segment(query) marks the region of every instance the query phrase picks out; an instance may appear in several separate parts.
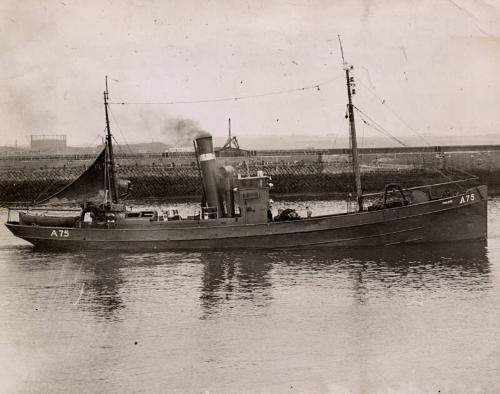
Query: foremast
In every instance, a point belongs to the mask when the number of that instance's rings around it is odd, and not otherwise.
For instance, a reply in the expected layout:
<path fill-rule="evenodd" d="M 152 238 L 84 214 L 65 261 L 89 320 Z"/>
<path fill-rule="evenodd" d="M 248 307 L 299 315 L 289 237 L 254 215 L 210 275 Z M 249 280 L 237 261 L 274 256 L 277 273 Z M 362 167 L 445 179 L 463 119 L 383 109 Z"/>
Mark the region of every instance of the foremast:
<path fill-rule="evenodd" d="M 357 143 L 354 113 L 352 101 L 352 95 L 356 92 L 353 88 L 354 84 L 354 78 L 350 76 L 350 71 L 354 68 L 345 61 L 344 57 L 342 45 L 340 40 L 340 36 L 338 36 L 342 56 L 343 64 L 346 75 L 346 81 L 348 98 L 347 111 L 347 116 L 349 120 L 350 140 L 352 160 L 356 197 L 359 212 L 363 211 L 363 196 L 362 191 L 359 158 Z"/>
<path fill-rule="evenodd" d="M 106 75 L 106 84 L 105 82 L 106 89 L 104 92 L 104 100 L 106 123 L 106 170 L 105 175 L 106 182 L 105 186 L 106 194 L 109 190 L 109 198 L 112 202 L 116 204 L 118 203 L 118 199 L 116 183 L 115 172 L 113 149 L 108 110 L 109 102 L 108 104 L 109 97 L 107 79 Z M 108 201 L 107 194 L 106 196 L 106 204 Z"/>

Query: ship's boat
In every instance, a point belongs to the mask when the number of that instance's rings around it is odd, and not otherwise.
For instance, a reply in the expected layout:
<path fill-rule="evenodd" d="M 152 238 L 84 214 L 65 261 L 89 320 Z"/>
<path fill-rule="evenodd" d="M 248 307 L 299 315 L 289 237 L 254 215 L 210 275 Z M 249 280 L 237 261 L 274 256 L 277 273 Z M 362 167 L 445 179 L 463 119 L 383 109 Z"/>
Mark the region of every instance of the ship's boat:
<path fill-rule="evenodd" d="M 19 212 L 19 223 L 23 225 L 40 226 L 68 227 L 73 227 L 76 223 L 80 216 L 81 215 L 73 216 L 59 216 L 49 215 L 31 214 L 24 212 Z"/>
<path fill-rule="evenodd" d="M 485 240 L 487 236 L 487 188 L 483 185 L 464 187 L 460 181 L 404 189 L 394 184 L 388 184 L 383 192 L 368 195 L 362 193 L 352 98 L 353 78 L 350 74 L 351 67 L 344 63 L 348 97 L 347 116 L 349 121 L 352 159 L 356 193 L 354 197 L 355 209 L 342 214 L 334 214 L 300 218 L 292 208 L 275 218 L 270 215 L 269 194 L 272 185 L 269 177 L 259 171 L 255 176 L 241 176 L 231 166 L 217 167 L 211 136 L 207 133 L 198 135 L 194 144 L 202 183 L 203 197 L 198 215 L 183 218 L 177 213 L 170 216 L 157 209 L 145 211 L 130 211 L 120 200 L 114 169 L 113 150 L 108 114 L 108 93 L 106 88 L 104 99 L 106 114 L 106 145 L 94 163 L 77 180 L 61 191 L 41 202 L 43 206 L 57 203 L 78 204 L 78 215 L 65 218 L 51 214 L 42 217 L 34 214 L 34 208 L 20 213 L 17 221 L 11 209 L 6 225 L 13 234 L 39 247 L 79 250 L 100 249 L 136 249 L 147 250 L 170 249 L 285 248 L 376 246 L 472 240 Z"/>

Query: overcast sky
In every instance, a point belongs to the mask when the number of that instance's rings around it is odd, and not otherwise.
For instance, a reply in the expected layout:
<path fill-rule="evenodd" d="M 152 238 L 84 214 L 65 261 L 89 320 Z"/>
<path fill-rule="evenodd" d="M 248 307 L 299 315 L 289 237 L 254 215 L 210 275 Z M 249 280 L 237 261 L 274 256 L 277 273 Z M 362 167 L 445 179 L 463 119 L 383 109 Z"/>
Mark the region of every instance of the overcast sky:
<path fill-rule="evenodd" d="M 69 145 L 91 145 L 102 134 L 105 126 L 102 96 L 105 75 L 109 76 L 111 102 L 155 102 L 192 101 L 258 95 L 319 85 L 320 88 L 254 98 L 208 103 L 165 105 L 148 104 L 112 105 L 112 129 L 117 141 L 124 142 L 160 140 L 168 143 L 179 137 L 170 129 L 177 119 L 191 119 L 216 136 L 227 134 L 227 118 L 232 117 L 233 133 L 237 135 L 300 134 L 345 136 L 348 130 L 345 118 L 346 92 L 337 35 L 341 34 L 346 58 L 353 65 L 357 83 L 355 104 L 375 121 L 403 141 L 416 135 L 454 135 L 498 133 L 500 124 L 500 0 L 361 1 L 346 0 L 234 1 L 147 1 L 2 0 L 0 4 L 1 22 L 0 125 L 1 145 L 26 144 L 29 134 L 67 134 Z M 359 130 L 367 135 L 379 136 L 359 120 Z"/>

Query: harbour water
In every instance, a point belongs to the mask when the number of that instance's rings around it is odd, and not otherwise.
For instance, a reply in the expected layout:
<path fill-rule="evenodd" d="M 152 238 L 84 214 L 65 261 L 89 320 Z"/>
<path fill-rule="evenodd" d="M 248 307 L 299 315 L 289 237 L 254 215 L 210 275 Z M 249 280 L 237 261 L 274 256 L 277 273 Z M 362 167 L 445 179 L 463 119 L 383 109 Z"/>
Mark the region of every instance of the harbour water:
<path fill-rule="evenodd" d="M 0 233 L 0 391 L 7 393 L 29 392 L 54 393 L 85 392 L 93 393 L 156 392 L 218 393 L 331 392 L 371 393 L 375 392 L 494 393 L 500 389 L 500 200 L 494 197 L 489 203 L 489 242 L 355 250 L 288 250 L 239 252 L 111 253 L 88 252 L 58 253 L 35 250 L 23 241 L 15 239 L 3 226 Z M 282 201 L 275 204 L 275 208 L 293 205 L 303 214 L 307 205 L 317 215 L 333 207 L 328 201 Z M 191 214 L 192 204 L 182 204 L 179 211 Z M 345 203 L 332 203 L 335 210 L 345 209 Z M 6 221 L 6 210 L 1 210 L 1 220 Z"/>

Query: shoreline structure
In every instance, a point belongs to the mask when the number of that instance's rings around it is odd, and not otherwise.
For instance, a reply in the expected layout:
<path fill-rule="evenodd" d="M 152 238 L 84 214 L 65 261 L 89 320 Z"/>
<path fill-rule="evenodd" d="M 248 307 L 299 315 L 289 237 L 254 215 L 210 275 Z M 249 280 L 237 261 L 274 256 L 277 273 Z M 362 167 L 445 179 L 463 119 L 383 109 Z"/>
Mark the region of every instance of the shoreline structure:
<path fill-rule="evenodd" d="M 398 183 L 403 187 L 410 185 L 439 183 L 466 176 L 478 176 L 481 183 L 488 184 L 491 192 L 500 193 L 500 145 L 467 145 L 460 146 L 403 147 L 393 148 L 359 148 L 361 175 L 366 192 L 379 192 L 390 182 Z M 345 194 L 352 193 L 352 164 L 348 149 L 297 149 L 293 150 L 263 150 L 255 151 L 233 150 L 220 151 L 217 160 L 219 165 L 231 165 L 243 175 L 253 174 L 260 170 L 272 177 L 275 188 L 271 190 L 272 196 L 323 193 Z M 24 155 L 0 155 L 0 202 L 6 204 L 40 200 L 73 181 L 95 158 L 96 154 L 24 154 Z M 162 153 L 115 154 L 117 178 L 129 181 L 131 186 L 129 199 L 140 199 L 146 197 L 172 199 L 201 195 L 200 181 L 194 152 L 166 152 Z"/>

